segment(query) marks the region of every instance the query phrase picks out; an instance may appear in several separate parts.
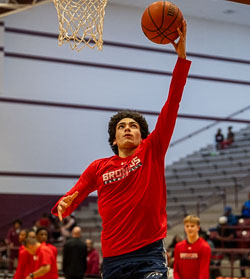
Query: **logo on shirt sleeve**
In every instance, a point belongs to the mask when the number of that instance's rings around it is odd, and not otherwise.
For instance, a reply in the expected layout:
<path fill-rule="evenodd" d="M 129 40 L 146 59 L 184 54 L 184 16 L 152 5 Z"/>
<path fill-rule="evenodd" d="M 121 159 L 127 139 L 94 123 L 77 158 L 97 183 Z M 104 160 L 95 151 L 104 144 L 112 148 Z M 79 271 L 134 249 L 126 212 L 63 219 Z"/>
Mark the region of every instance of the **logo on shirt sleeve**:
<path fill-rule="evenodd" d="M 130 164 L 123 167 L 117 170 L 111 171 L 108 172 L 102 175 L 104 184 L 108 184 L 113 182 L 118 181 L 125 178 L 125 177 L 129 176 L 130 173 L 136 170 L 140 167 L 142 166 L 141 160 L 140 160 L 137 156 L 132 159 Z"/>

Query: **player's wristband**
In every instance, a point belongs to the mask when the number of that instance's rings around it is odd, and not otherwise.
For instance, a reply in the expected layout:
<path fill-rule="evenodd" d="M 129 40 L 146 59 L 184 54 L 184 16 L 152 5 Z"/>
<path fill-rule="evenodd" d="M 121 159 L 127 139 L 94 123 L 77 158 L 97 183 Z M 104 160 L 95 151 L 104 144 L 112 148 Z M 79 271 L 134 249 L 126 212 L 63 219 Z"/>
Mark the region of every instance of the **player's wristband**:
<path fill-rule="evenodd" d="M 34 278 L 34 274 L 32 273 L 30 273 L 29 276 L 33 279 Z"/>

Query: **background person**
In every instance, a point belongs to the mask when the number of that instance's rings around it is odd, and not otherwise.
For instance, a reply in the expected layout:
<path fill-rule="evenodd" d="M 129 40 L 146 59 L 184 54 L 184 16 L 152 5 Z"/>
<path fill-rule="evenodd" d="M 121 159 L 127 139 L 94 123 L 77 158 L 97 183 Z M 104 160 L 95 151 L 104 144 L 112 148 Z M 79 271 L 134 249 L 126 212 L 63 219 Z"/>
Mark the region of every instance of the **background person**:
<path fill-rule="evenodd" d="M 39 227 L 36 232 L 36 238 L 38 242 L 44 245 L 45 245 L 50 248 L 56 260 L 57 260 L 57 256 L 58 252 L 56 247 L 53 245 L 47 242 L 48 240 L 48 229 L 45 227 Z"/>
<path fill-rule="evenodd" d="M 23 249 L 19 249 L 18 263 L 16 271 L 14 275 L 13 279 L 25 279 L 34 269 L 35 262 L 34 261 L 33 255 L 32 255 L 25 249 L 25 245 L 19 247 Z M 32 229 L 27 231 L 27 238 L 31 238 L 36 239 L 36 234 L 34 230 Z M 22 242 L 23 242 L 24 245 L 26 237 Z"/>
<path fill-rule="evenodd" d="M 221 142 L 220 147 L 221 145 L 221 149 L 223 149 L 229 147 L 234 141 L 234 133 L 232 131 L 232 126 L 229 126 L 228 128 L 227 139 Z"/>
<path fill-rule="evenodd" d="M 46 227 L 47 229 L 48 230 L 49 230 L 51 223 L 49 216 L 49 214 L 45 212 L 41 215 L 43 216 L 38 220 L 39 224 L 39 227 Z"/>
<path fill-rule="evenodd" d="M 250 191 L 248 194 L 248 200 L 243 204 L 241 212 L 242 214 L 242 216 L 240 217 L 245 218 L 250 218 Z"/>
<path fill-rule="evenodd" d="M 9 271 L 12 272 L 13 270 L 14 265 L 14 261 L 18 259 L 19 248 L 21 244 L 20 245 L 19 238 L 19 234 L 21 230 L 22 222 L 21 220 L 17 219 L 18 220 L 14 220 L 13 223 L 12 227 L 8 230 L 7 237 L 6 241 L 9 247 Z"/>
<path fill-rule="evenodd" d="M 209 279 L 210 277 L 209 272 L 211 252 L 211 249 L 209 245 L 203 238 L 199 237 L 200 223 L 200 218 L 194 215 L 189 215 L 183 220 L 184 224 L 184 228 L 186 235 L 187 239 L 180 242 L 176 244 L 175 248 L 174 259 L 174 279 Z"/>
<path fill-rule="evenodd" d="M 43 245 L 33 238 L 27 238 L 25 241 L 25 247 L 28 252 L 33 256 L 34 260 L 34 265 L 32 268 L 32 272 L 24 279 L 31 279 L 35 278 L 44 279 L 57 279 L 58 277 L 57 268 L 57 264 L 54 256 L 50 248 L 45 245 Z"/>
<path fill-rule="evenodd" d="M 223 216 L 227 217 L 227 225 L 229 226 L 233 226 L 237 225 L 238 221 L 238 218 L 234 215 L 232 211 L 232 207 L 228 205 L 224 207 L 224 212 Z"/>
<path fill-rule="evenodd" d="M 33 233 L 29 231 L 24 239 L 22 239 L 23 246 L 20 246 L 19 250 L 18 263 L 13 279 L 24 279 L 33 271 L 34 267 L 34 262 L 33 255 L 32 255 L 26 250 L 25 245 L 25 241 L 27 237 L 33 236 Z M 35 232 L 33 238 L 35 239 Z"/>
<path fill-rule="evenodd" d="M 216 149 L 218 150 L 221 149 L 221 144 L 224 140 L 224 135 L 223 135 L 221 130 L 220 127 L 217 131 L 217 132 L 215 136 Z"/>
<path fill-rule="evenodd" d="M 228 226 L 227 217 L 225 216 L 220 216 L 218 220 L 218 224 L 216 228 L 214 229 L 213 227 L 210 231 L 210 239 L 213 241 L 215 248 L 234 248 L 236 247 L 236 243 L 233 241 L 236 235 L 235 230 L 229 227 Z"/>
<path fill-rule="evenodd" d="M 94 248 L 94 244 L 92 240 L 90 239 L 86 239 L 87 253 L 87 267 L 86 274 L 89 275 L 99 275 L 100 273 L 100 269 L 99 267 L 100 263 L 99 254 L 97 250 L 97 249 Z"/>
<path fill-rule="evenodd" d="M 72 231 L 72 238 L 67 240 L 64 245 L 63 248 L 63 271 L 65 275 L 66 279 L 82 279 L 86 271 L 87 263 L 87 247 L 84 241 L 81 240 L 82 232 L 81 228 L 79 226 L 75 226 Z"/>

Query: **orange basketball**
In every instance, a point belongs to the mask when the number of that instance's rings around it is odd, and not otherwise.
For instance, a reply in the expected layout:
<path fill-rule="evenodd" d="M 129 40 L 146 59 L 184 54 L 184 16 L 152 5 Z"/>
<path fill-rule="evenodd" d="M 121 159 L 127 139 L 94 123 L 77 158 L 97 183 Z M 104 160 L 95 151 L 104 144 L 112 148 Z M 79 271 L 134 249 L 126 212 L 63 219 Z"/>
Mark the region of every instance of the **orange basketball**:
<path fill-rule="evenodd" d="M 141 23 L 142 29 L 146 37 L 153 42 L 159 44 L 167 44 L 177 39 L 179 35 L 178 36 L 177 27 L 182 28 L 183 15 L 180 9 L 174 4 L 170 2 L 166 1 L 158 1 L 160 2 L 155 2 L 148 6 L 145 10 L 142 16 Z"/>

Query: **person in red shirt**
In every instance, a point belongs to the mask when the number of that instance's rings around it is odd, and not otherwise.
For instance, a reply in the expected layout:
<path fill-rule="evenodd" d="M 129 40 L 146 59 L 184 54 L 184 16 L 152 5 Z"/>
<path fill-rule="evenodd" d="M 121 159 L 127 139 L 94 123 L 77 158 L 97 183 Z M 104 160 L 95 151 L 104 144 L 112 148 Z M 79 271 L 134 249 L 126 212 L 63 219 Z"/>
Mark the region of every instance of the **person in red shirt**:
<path fill-rule="evenodd" d="M 86 239 L 87 251 L 87 267 L 86 274 L 89 275 L 98 275 L 100 274 L 99 263 L 99 254 L 97 250 L 97 249 L 94 248 L 93 241 L 90 239 Z"/>
<path fill-rule="evenodd" d="M 18 265 L 15 273 L 13 279 L 24 279 L 32 272 L 34 268 L 34 264 L 33 255 L 29 254 L 29 253 L 24 247 L 19 253 L 18 261 Z"/>
<path fill-rule="evenodd" d="M 53 245 L 47 242 L 48 240 L 48 231 L 46 227 L 39 227 L 36 232 L 36 235 L 37 241 L 44 245 L 45 245 L 50 248 L 56 260 L 57 260 L 57 256 L 58 252 L 56 247 Z"/>
<path fill-rule="evenodd" d="M 131 278 L 167 278 L 167 265 L 163 243 L 167 230 L 165 167 L 165 157 L 174 128 L 181 99 L 191 62 L 186 59 L 186 22 L 183 21 L 182 31 L 178 27 L 178 32 L 180 37 L 177 43 L 172 43 L 178 55 L 178 59 L 173 72 L 168 98 L 162 109 L 157 121 L 154 131 L 149 134 L 147 122 L 140 113 L 132 111 L 121 111 L 114 115 L 109 122 L 109 142 L 115 155 L 109 158 L 100 159 L 95 161 L 83 172 L 75 186 L 60 199 L 52 209 L 52 214 L 58 215 L 60 220 L 72 213 L 91 192 L 98 190 L 98 206 L 103 228 L 101 237 L 103 258 L 103 279 Z"/>
<path fill-rule="evenodd" d="M 209 245 L 203 238 L 199 237 L 200 223 L 199 217 L 192 215 L 188 215 L 184 220 L 184 227 L 187 239 L 180 242 L 176 244 L 174 254 L 174 279 L 210 279 L 209 270 L 211 253 L 211 249 Z"/>
<path fill-rule="evenodd" d="M 19 247 L 18 258 L 18 264 L 16 270 L 16 271 L 13 278 L 15 279 L 19 279 L 19 278 L 21 279 L 22 277 L 23 270 L 21 270 L 21 266 L 23 258 L 23 254 L 25 250 L 25 246 L 23 244 L 27 236 L 27 230 L 23 229 L 22 228 L 19 234 L 19 243 L 22 245 Z M 21 260 L 21 265 L 20 263 Z M 24 276 L 23 278 L 25 278 Z"/>
<path fill-rule="evenodd" d="M 25 247 L 28 252 L 33 256 L 34 264 L 32 272 L 24 279 L 31 279 L 35 278 L 44 279 L 56 279 L 58 278 L 57 265 L 55 258 L 50 248 L 38 242 L 36 239 L 32 238 L 27 238 L 25 241 Z"/>
<path fill-rule="evenodd" d="M 34 263 L 33 256 L 34 255 L 30 255 L 28 251 L 26 250 L 24 245 L 21 245 L 19 249 L 18 263 L 16 271 L 14 275 L 13 279 L 24 279 L 32 272 Z M 34 238 L 35 240 L 36 236 L 36 235 L 34 231 L 33 230 L 29 230 L 27 233 L 27 237 Z M 20 239 L 20 233 L 19 236 L 19 242 L 20 240 L 23 244 L 24 243 L 26 238 L 22 238 L 24 237 L 23 235 Z"/>
<path fill-rule="evenodd" d="M 27 237 L 27 233 L 28 233 L 26 229 L 21 229 L 18 236 L 19 243 L 20 247 L 19 245 L 18 257 L 18 259 L 21 251 L 25 249 L 24 244 L 24 242 Z"/>

